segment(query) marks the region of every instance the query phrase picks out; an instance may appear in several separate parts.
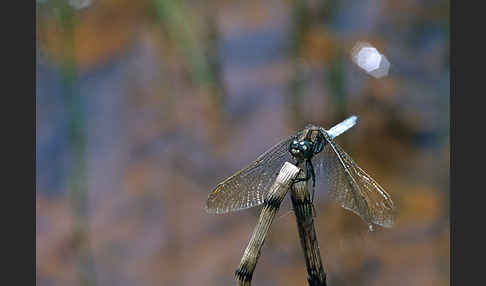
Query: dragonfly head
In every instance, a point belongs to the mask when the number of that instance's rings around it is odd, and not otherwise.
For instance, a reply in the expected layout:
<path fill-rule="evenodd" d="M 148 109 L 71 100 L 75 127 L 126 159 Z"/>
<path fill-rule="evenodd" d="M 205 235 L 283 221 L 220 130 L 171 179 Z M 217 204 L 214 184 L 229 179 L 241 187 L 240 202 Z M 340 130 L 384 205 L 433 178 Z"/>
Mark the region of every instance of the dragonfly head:
<path fill-rule="evenodd" d="M 294 157 L 299 160 L 309 159 L 314 155 L 313 144 L 310 140 L 305 139 L 303 140 L 299 140 L 295 138 L 290 142 L 289 147 L 289 151 L 293 157 Z"/>

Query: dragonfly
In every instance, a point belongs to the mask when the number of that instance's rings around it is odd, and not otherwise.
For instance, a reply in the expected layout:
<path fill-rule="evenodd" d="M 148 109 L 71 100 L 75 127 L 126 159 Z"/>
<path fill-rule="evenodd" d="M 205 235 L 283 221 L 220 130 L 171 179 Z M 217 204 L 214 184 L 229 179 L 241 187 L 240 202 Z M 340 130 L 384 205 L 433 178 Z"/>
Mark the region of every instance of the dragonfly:
<path fill-rule="evenodd" d="M 305 178 L 295 180 L 312 180 L 313 193 L 317 183 L 318 189 L 326 189 L 329 197 L 344 208 L 360 216 L 368 225 L 371 232 L 374 224 L 390 228 L 394 222 L 396 214 L 396 209 L 391 197 L 375 180 L 356 164 L 352 158 L 334 141 L 335 138 L 355 125 L 358 117 L 354 115 L 327 130 L 322 127 L 310 124 L 292 135 L 284 139 L 259 156 L 256 160 L 223 181 L 213 188 L 208 197 L 205 208 L 208 213 L 221 214 L 246 209 L 263 204 L 265 196 L 283 164 L 289 162 L 305 169 L 306 174 Z"/>

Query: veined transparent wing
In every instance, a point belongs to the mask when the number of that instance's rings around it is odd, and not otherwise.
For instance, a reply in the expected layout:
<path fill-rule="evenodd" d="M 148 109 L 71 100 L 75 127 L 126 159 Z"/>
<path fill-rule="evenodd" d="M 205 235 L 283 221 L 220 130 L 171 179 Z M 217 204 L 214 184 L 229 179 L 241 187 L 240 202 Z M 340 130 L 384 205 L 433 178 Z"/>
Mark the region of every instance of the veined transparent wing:
<path fill-rule="evenodd" d="M 321 153 L 318 154 L 312 159 L 316 174 L 316 187 L 326 189 L 330 198 L 339 203 L 342 207 L 351 211 L 358 215 L 372 228 L 372 224 L 377 224 L 384 227 L 392 227 L 395 218 L 396 212 L 394 204 L 389 194 L 372 178 L 354 162 L 352 158 L 322 129 L 327 142 Z"/>
<path fill-rule="evenodd" d="M 288 147 L 293 136 L 289 136 L 258 157 L 255 161 L 217 185 L 209 195 L 206 205 L 207 212 L 219 214 L 249 208 L 263 204 L 265 196 L 270 186 L 275 180 L 280 169 L 286 161 L 291 162 L 295 161 L 289 152 Z"/>

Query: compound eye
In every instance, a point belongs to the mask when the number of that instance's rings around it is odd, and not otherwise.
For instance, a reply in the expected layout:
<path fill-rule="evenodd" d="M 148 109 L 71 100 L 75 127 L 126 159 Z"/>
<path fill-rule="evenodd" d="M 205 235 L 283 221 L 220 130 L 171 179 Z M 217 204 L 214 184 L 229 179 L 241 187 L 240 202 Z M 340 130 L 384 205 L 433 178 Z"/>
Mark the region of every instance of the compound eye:
<path fill-rule="evenodd" d="M 306 154 L 311 154 L 312 152 L 312 143 L 308 141 L 301 141 L 303 142 L 299 142 L 299 149 Z"/>
<path fill-rule="evenodd" d="M 294 154 L 296 153 L 294 152 L 299 150 L 299 143 L 297 139 L 295 139 L 292 141 L 291 142 L 289 146 L 289 151 L 290 151 Z"/>

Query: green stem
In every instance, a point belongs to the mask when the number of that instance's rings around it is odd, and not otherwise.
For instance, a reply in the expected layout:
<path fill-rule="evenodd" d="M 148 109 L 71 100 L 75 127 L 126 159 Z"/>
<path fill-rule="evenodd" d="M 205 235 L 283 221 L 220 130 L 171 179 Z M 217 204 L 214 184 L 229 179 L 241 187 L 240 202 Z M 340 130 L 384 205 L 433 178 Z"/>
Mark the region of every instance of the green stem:
<path fill-rule="evenodd" d="M 87 217 L 87 208 L 88 194 L 86 164 L 85 123 L 80 95 L 77 87 L 78 75 L 77 66 L 75 56 L 75 37 L 74 32 L 76 25 L 75 11 L 70 7 L 66 1 L 58 0 L 53 2 L 54 7 L 59 24 L 62 30 L 62 34 L 65 51 L 61 66 L 62 88 L 62 95 L 66 112 L 66 121 L 67 139 L 72 159 L 68 174 L 69 198 L 74 215 L 73 248 L 76 257 L 81 285 L 96 285 L 96 282 L 93 259 L 89 247 L 89 225 Z"/>

